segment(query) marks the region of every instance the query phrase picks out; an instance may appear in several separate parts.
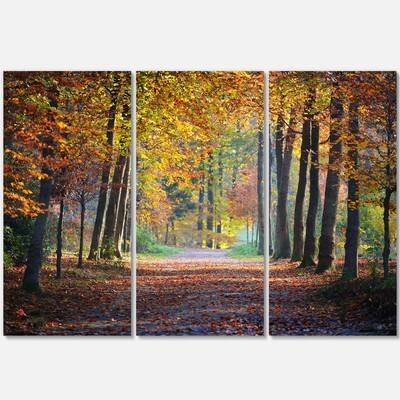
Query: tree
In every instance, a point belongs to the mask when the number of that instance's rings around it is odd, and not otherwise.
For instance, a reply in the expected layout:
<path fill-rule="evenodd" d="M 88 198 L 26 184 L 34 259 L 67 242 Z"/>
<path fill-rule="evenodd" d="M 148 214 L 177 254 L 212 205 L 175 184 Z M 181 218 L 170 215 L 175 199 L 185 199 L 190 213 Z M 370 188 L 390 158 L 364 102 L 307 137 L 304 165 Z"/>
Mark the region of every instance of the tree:
<path fill-rule="evenodd" d="M 292 158 L 293 144 L 295 138 L 294 125 L 294 110 L 292 110 L 284 143 L 284 150 L 279 146 L 277 153 L 283 150 L 283 155 L 281 154 L 277 155 L 277 159 L 281 159 L 280 164 L 280 170 L 277 164 L 277 193 L 278 191 L 277 206 L 276 230 L 274 258 L 286 258 L 290 257 L 291 251 L 288 226 L 287 207 L 287 202 L 290 179 L 290 170 Z M 278 120 L 278 126 L 280 130 L 283 125 L 283 122 Z M 278 136 L 282 136 L 280 142 L 284 139 L 283 135 L 279 134 Z"/>
<path fill-rule="evenodd" d="M 115 255 L 115 241 L 114 243 L 118 210 L 118 206 L 120 199 L 122 180 L 127 157 L 123 154 L 120 154 L 114 171 L 106 214 L 103 238 L 101 249 L 101 258 L 112 259 Z"/>
<path fill-rule="evenodd" d="M 311 136 L 312 107 L 314 100 L 314 93 L 311 89 L 304 107 L 301 148 L 301 154 L 299 162 L 299 173 L 298 186 L 296 196 L 294 215 L 293 236 L 293 242 L 292 261 L 299 261 L 302 259 L 304 251 L 304 203 L 307 179 L 307 173 Z"/>
<path fill-rule="evenodd" d="M 53 172 L 49 165 L 43 165 L 41 173 L 46 177 L 40 181 L 39 198 L 39 204 L 43 205 L 43 211 L 36 218 L 28 254 L 26 268 L 24 273 L 22 287 L 28 291 L 35 291 L 40 290 L 39 281 L 39 275 L 43 257 L 43 242 L 48 214 L 48 210 L 49 206 L 52 187 L 52 176 Z M 53 155 L 53 139 L 51 130 L 56 130 L 58 129 L 54 118 L 50 112 L 50 131 L 41 137 L 41 142 L 43 147 L 42 154 L 43 160 Z M 54 85 L 48 94 L 49 102 L 49 106 L 54 109 L 58 107 L 58 102 L 57 98 L 59 94 L 57 89 Z"/>
<path fill-rule="evenodd" d="M 100 243 L 100 237 L 103 226 L 105 210 L 106 208 L 107 196 L 111 166 L 111 161 L 107 158 L 104 162 L 101 178 L 101 185 L 99 191 L 99 197 L 95 222 L 92 234 L 92 239 L 88 259 L 95 259 L 99 256 L 98 252 Z M 114 129 L 116 120 L 118 100 L 120 91 L 121 79 L 118 73 L 112 73 L 111 83 L 111 87 L 106 86 L 107 91 L 109 92 L 110 100 L 106 133 L 107 139 L 107 144 L 111 153 L 113 148 L 114 140 Z"/>
<path fill-rule="evenodd" d="M 263 198 L 264 200 L 263 191 L 263 175 L 264 153 L 264 135 L 262 131 L 259 131 L 258 134 L 257 162 L 257 186 L 258 222 L 258 254 L 265 255 L 264 238 L 264 207 Z"/>
<path fill-rule="evenodd" d="M 360 223 L 359 208 L 359 190 L 358 177 L 359 173 L 358 150 L 358 143 L 360 139 L 359 128 L 359 121 L 358 110 L 359 106 L 357 102 L 351 102 L 349 112 L 350 116 L 349 127 L 349 131 L 352 136 L 348 140 L 347 144 L 349 161 L 347 170 L 349 175 L 348 183 L 347 210 L 347 223 L 345 249 L 345 258 L 343 271 L 343 275 L 347 278 L 358 278 L 358 258 L 359 236 Z"/>
<path fill-rule="evenodd" d="M 315 120 L 312 120 L 311 127 L 311 142 L 310 151 L 311 153 L 309 183 L 310 181 L 309 192 L 309 204 L 306 222 L 306 230 L 303 259 L 299 267 L 314 266 L 316 265 L 314 260 L 316 249 L 316 239 L 315 235 L 316 225 L 316 221 L 319 199 L 320 195 L 319 194 L 319 122 Z"/>
<path fill-rule="evenodd" d="M 338 86 L 337 77 L 333 76 L 333 91 L 331 99 L 330 112 L 331 122 L 329 140 L 330 147 L 329 154 L 329 163 L 326 181 L 325 198 L 321 226 L 321 234 L 319 242 L 319 250 L 317 272 L 324 272 L 333 266 L 335 255 L 335 235 L 336 221 L 339 187 L 339 176 L 340 160 L 342 153 L 342 142 L 341 137 L 342 125 L 342 121 L 344 113 L 342 101 L 338 93 Z"/>
<path fill-rule="evenodd" d="M 124 230 L 125 216 L 127 212 L 127 205 L 129 197 L 129 188 L 130 166 L 130 158 L 128 155 L 125 165 L 121 191 L 118 208 L 117 220 L 116 225 L 114 241 L 115 245 L 115 254 L 117 258 L 122 258 L 121 251 L 121 244 L 122 234 Z"/>
<path fill-rule="evenodd" d="M 207 214 L 206 221 L 207 235 L 206 246 L 209 248 L 213 248 L 214 242 L 213 238 L 214 224 L 214 185 L 213 156 L 210 152 L 208 159 L 208 170 L 207 193 Z"/>

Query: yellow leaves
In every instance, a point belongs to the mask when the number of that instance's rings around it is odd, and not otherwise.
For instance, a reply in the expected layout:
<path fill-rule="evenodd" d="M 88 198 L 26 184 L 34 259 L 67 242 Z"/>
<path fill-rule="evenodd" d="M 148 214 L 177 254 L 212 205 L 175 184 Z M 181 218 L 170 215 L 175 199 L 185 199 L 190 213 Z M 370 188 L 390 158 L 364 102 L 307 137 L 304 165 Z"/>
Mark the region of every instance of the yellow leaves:
<path fill-rule="evenodd" d="M 61 121 L 60 121 L 56 123 L 58 127 L 62 130 L 66 130 L 64 129 L 68 128 L 68 125 Z"/>
<path fill-rule="evenodd" d="M 28 195 L 32 194 L 32 192 L 30 189 L 26 188 L 24 182 L 20 181 L 18 182 L 12 182 L 10 185 L 11 187 L 17 191 L 18 191 L 23 194 Z"/>

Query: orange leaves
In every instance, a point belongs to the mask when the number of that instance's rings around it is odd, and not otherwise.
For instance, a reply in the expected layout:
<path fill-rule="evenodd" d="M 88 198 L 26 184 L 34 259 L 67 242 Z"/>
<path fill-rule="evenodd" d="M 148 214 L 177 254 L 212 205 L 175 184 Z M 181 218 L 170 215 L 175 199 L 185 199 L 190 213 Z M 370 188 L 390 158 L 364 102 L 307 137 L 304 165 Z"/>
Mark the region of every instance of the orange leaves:
<path fill-rule="evenodd" d="M 151 260 L 147 261 L 139 260 L 137 274 L 137 334 L 142 335 L 263 335 L 263 263 L 247 262 L 224 258 L 212 259 L 181 258 L 158 261 Z"/>
<path fill-rule="evenodd" d="M 131 281 L 129 264 L 125 262 L 100 264 L 96 263 L 86 262 L 84 270 L 76 270 L 76 258 L 63 257 L 64 273 L 62 280 L 54 280 L 55 266 L 55 259 L 51 258 L 51 264 L 45 265 L 41 273 L 41 281 L 43 292 L 38 294 L 28 294 L 20 289 L 20 281 L 23 267 L 6 268 L 4 275 L 4 295 L 5 303 L 4 312 L 5 334 L 10 335 L 110 335 L 125 335 L 130 334 L 131 298 Z"/>
<path fill-rule="evenodd" d="M 228 197 L 230 209 L 233 215 L 237 217 L 253 220 L 256 218 L 257 210 L 257 173 L 256 168 L 248 168 L 242 170 L 237 183 L 228 193 Z"/>
<path fill-rule="evenodd" d="M 25 195 L 21 195 L 13 190 L 8 190 L 5 186 L 4 191 L 4 213 L 10 216 L 15 218 L 22 215 L 22 216 L 35 217 L 43 211 L 39 203 L 33 200 Z"/>
<path fill-rule="evenodd" d="M 21 215 L 36 216 L 40 210 L 34 200 L 39 181 L 51 176 L 58 184 L 66 170 L 72 170 L 75 166 L 79 168 L 112 159 L 112 154 L 105 138 L 107 112 L 109 108 L 110 97 L 107 91 L 112 82 L 112 75 L 118 75 L 123 83 L 123 96 L 130 88 L 130 73 L 85 72 L 6 72 L 5 77 L 4 117 L 5 153 L 5 189 L 7 201 L 5 208 L 6 213 L 14 217 Z M 116 139 L 124 150 L 129 144 L 129 122 L 121 122 L 122 104 L 117 110 Z"/>
<path fill-rule="evenodd" d="M 357 335 L 386 334 L 391 330 L 395 331 L 395 323 L 389 317 L 385 322 L 387 331 L 376 329 L 382 323 L 372 314 L 361 288 L 369 286 L 370 272 L 366 260 L 359 259 L 360 279 L 356 280 L 347 288 L 341 279 L 341 271 L 343 263 L 339 262 L 336 270 L 327 272 L 323 274 L 315 274 L 314 268 L 310 267 L 298 269 L 298 263 L 288 262 L 284 260 L 278 261 L 270 261 L 269 266 L 270 335 L 294 335 L 298 336 L 309 335 Z M 392 301 L 395 302 L 395 290 L 392 295 Z M 379 307 L 374 310 L 378 311 Z"/>

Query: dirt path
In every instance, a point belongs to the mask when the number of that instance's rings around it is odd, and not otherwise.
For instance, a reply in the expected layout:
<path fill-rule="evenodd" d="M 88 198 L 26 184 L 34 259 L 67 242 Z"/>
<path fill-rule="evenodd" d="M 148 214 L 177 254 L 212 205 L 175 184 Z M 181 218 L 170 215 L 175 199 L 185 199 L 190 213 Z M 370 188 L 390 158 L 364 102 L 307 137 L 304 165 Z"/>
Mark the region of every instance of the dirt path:
<path fill-rule="evenodd" d="M 336 280 L 341 276 L 338 272 L 332 272 L 321 275 L 316 275 L 313 268 L 297 269 L 297 263 L 292 263 L 287 260 L 280 260 L 279 262 L 273 261 L 269 263 L 269 327 L 271 335 L 296 336 L 312 335 L 316 336 L 357 335 L 388 335 L 388 329 L 385 325 L 370 318 L 366 318 L 357 309 L 339 307 L 337 303 L 316 297 L 317 290 Z M 368 272 L 362 270 L 363 274 Z"/>
<path fill-rule="evenodd" d="M 139 261 L 137 265 L 137 335 L 263 335 L 263 311 L 263 279 L 264 271 L 263 264 L 252 261 L 245 261 L 228 258 L 224 251 L 187 249 L 183 252 L 170 258 L 157 261 L 151 260 Z"/>

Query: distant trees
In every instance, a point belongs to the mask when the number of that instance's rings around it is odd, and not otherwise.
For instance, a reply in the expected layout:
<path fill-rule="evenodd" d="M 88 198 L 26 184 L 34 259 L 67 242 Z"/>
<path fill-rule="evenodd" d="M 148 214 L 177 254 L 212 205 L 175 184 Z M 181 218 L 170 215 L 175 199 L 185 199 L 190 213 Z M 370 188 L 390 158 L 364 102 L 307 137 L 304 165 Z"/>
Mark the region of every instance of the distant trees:
<path fill-rule="evenodd" d="M 176 244 L 214 248 L 228 245 L 239 228 L 248 222 L 254 229 L 257 224 L 258 236 L 262 239 L 263 220 L 253 224 L 253 219 L 265 218 L 261 215 L 263 200 L 259 197 L 261 204 L 259 212 L 247 193 L 239 201 L 251 203 L 255 207 L 248 218 L 230 201 L 248 180 L 247 173 L 249 169 L 256 170 L 259 161 L 259 190 L 262 197 L 263 179 L 263 88 L 263 73 L 231 72 L 140 72 L 137 77 L 137 169 L 138 175 L 137 198 L 138 224 L 152 233 L 155 238 L 163 237 L 166 244 Z M 194 206 L 186 209 L 180 216 L 176 216 L 177 206 L 187 203 L 169 192 L 171 185 L 176 185 L 175 192 L 184 191 Z M 258 182 L 252 181 L 256 191 Z M 160 229 L 165 233 L 160 235 Z"/>
<path fill-rule="evenodd" d="M 271 141 L 274 151 L 272 178 L 276 183 L 277 190 L 273 195 L 270 210 L 275 227 L 274 258 L 289 258 L 290 242 L 281 240 L 287 235 L 282 210 L 289 206 L 289 218 L 294 218 L 293 230 L 290 235 L 293 241 L 292 261 L 301 261 L 300 266 L 316 265 L 316 272 L 323 272 L 335 265 L 335 252 L 339 239 L 343 233 L 344 266 L 343 271 L 344 278 L 358 277 L 358 256 L 361 250 L 368 251 L 369 246 L 360 243 L 361 232 L 370 222 L 361 218 L 360 210 L 370 208 L 382 208 L 382 256 L 385 278 L 389 273 L 389 260 L 391 239 L 390 216 L 395 207 L 391 200 L 391 194 L 396 191 L 396 155 L 395 138 L 396 74 L 388 72 L 277 72 L 270 74 L 270 99 Z M 287 181 L 282 177 L 284 154 L 284 143 L 294 136 L 293 151 L 299 161 L 293 164 L 289 176 L 294 177 L 298 170 L 297 189 L 295 197 L 289 183 L 289 194 L 283 197 L 281 182 Z M 305 236 L 304 231 L 304 202 L 308 198 Z M 337 218 L 345 222 L 345 228 L 337 229 Z M 318 219 L 320 194 L 322 198 L 322 217 Z M 344 215 L 340 203 L 345 198 L 347 215 Z M 308 197 L 306 190 L 309 172 L 309 188 Z M 285 207 L 281 201 L 286 197 Z M 293 126 L 293 119 L 297 120 Z"/>
<path fill-rule="evenodd" d="M 119 142 L 124 143 L 125 148 L 129 147 L 129 126 L 123 126 L 120 115 L 124 104 L 129 104 L 130 73 L 85 72 L 11 72 L 5 74 L 5 213 L 11 218 L 25 217 L 35 218 L 23 281 L 23 288 L 30 291 L 40 289 L 40 270 L 43 260 L 44 239 L 48 216 L 48 211 L 52 201 L 58 202 L 57 243 L 57 277 L 61 277 L 61 267 L 63 240 L 63 221 L 65 205 L 69 200 L 79 201 L 81 215 L 80 232 L 80 244 L 78 254 L 78 264 L 82 267 L 83 247 L 83 235 L 85 224 L 85 206 L 96 199 L 95 191 L 99 189 L 100 166 L 107 164 L 110 169 L 114 166 L 110 151 L 110 136 L 115 134 Z M 123 88 L 124 94 L 115 110 L 114 123 L 110 124 L 110 113 L 117 86 Z"/>

